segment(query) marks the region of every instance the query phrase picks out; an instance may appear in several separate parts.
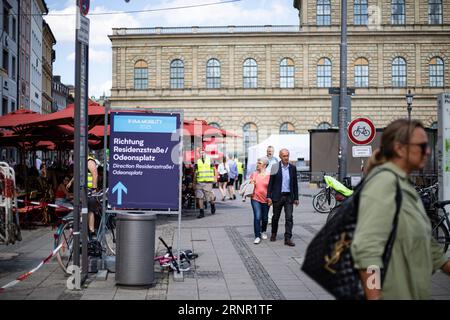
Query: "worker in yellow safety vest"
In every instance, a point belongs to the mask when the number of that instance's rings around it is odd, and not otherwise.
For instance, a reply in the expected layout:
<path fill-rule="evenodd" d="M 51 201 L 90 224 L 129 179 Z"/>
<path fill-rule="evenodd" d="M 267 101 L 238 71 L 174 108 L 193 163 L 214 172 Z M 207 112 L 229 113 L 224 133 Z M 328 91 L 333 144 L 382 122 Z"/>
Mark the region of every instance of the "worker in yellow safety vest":
<path fill-rule="evenodd" d="M 87 168 L 87 188 L 95 192 L 97 191 L 98 187 L 98 162 L 95 158 L 93 154 L 88 155 Z M 95 217 L 94 212 L 96 212 L 97 206 L 97 201 L 93 198 L 88 198 L 88 228 L 90 239 L 95 238 Z"/>
<path fill-rule="evenodd" d="M 216 181 L 216 170 L 209 157 L 207 157 L 204 151 L 200 151 L 200 157 L 197 161 L 195 168 L 195 181 L 194 179 L 196 197 L 198 200 L 200 212 L 197 218 L 203 218 L 205 213 L 204 201 L 210 202 L 211 207 L 211 214 L 215 214 L 216 209 L 215 206 L 215 196 L 213 192 L 213 185 Z"/>
<path fill-rule="evenodd" d="M 244 172 L 244 164 L 240 162 L 238 158 L 236 157 L 235 156 L 235 161 L 237 166 L 238 172 L 238 177 L 236 180 L 236 190 L 239 190 L 241 185 L 242 185 L 243 176 Z"/>

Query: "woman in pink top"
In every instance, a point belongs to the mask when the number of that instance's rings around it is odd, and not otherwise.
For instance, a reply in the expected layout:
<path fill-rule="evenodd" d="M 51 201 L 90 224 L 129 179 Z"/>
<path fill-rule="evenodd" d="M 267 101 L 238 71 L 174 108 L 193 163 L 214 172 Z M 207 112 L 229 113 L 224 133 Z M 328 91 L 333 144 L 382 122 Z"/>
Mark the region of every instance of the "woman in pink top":
<path fill-rule="evenodd" d="M 268 216 L 269 206 L 267 202 L 267 189 L 269 182 L 270 174 L 266 173 L 266 168 L 269 162 L 267 158 L 263 156 L 263 158 L 258 159 L 256 171 L 251 174 L 250 178 L 251 182 L 255 185 L 253 194 L 251 198 L 251 204 L 253 209 L 254 217 L 254 228 L 255 238 L 254 243 L 259 244 L 262 239 L 267 239 L 266 231 L 268 223 Z"/>

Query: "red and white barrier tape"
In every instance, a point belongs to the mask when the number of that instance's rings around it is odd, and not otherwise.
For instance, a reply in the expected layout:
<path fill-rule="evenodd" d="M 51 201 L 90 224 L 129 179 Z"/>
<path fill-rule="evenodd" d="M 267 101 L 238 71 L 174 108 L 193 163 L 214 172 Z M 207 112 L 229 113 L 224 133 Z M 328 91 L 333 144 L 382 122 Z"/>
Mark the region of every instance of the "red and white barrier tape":
<path fill-rule="evenodd" d="M 53 257 L 55 256 L 57 252 L 61 249 L 61 248 L 63 244 L 62 242 L 58 247 L 53 250 L 53 251 L 48 257 L 41 261 L 39 265 L 30 271 L 20 276 L 15 280 L 1 287 L 0 288 L 0 293 L 13 286 L 24 280 L 30 276 L 40 268 L 46 263 Z"/>
<path fill-rule="evenodd" d="M 18 198 L 17 202 L 25 203 L 27 204 L 40 205 L 47 206 L 55 208 L 62 208 L 66 209 L 73 210 L 73 207 L 61 206 L 63 205 L 50 204 L 42 202 L 27 201 L 19 199 Z"/>

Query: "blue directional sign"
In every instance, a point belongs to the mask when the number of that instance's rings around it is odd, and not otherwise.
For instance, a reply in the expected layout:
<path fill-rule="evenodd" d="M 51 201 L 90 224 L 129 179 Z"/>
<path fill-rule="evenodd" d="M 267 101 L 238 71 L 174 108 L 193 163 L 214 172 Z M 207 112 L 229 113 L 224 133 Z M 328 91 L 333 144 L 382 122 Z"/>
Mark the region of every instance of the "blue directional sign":
<path fill-rule="evenodd" d="M 179 162 L 181 150 L 179 130 L 181 126 L 180 114 L 151 114 L 124 112 L 111 112 L 111 122 L 109 166 L 109 192 L 108 199 L 112 207 L 123 209 L 172 210 L 176 212 L 179 208 L 180 168 Z"/>

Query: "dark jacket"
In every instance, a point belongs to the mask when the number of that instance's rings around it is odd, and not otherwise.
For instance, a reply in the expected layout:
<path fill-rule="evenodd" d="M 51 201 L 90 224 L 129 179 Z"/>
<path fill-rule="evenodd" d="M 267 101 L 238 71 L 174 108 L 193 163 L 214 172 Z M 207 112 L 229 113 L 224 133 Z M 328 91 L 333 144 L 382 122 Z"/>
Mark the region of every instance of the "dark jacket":
<path fill-rule="evenodd" d="M 271 169 L 271 173 L 268 188 L 267 194 L 267 198 L 271 199 L 275 202 L 281 200 L 282 180 L 282 167 L 281 160 L 277 165 L 273 165 Z M 290 185 L 290 196 L 292 200 L 298 200 L 298 190 L 297 171 L 295 166 L 289 163 Z"/>

